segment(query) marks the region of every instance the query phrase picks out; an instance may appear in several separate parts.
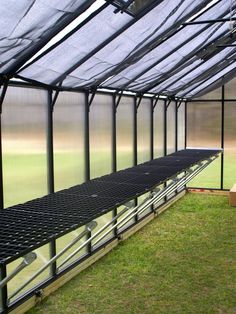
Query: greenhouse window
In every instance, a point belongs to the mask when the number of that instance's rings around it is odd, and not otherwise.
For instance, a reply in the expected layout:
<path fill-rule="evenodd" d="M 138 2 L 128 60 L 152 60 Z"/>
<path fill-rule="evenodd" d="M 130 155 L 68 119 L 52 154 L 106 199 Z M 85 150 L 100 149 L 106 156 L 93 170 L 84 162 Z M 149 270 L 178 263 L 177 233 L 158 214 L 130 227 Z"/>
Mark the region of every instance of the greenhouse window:
<path fill-rule="evenodd" d="M 152 3 L 155 2 L 152 0 L 116 0 L 112 3 L 115 5 L 122 11 L 126 12 L 133 15 L 137 15 L 139 13 Z"/>

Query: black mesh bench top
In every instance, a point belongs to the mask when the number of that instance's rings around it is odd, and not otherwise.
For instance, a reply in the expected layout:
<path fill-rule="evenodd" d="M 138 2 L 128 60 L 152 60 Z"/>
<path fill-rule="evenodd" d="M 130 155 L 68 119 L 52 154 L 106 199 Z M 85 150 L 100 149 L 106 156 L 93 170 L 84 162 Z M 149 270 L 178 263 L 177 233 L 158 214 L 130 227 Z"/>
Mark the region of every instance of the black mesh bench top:
<path fill-rule="evenodd" d="M 220 153 L 220 150 L 187 149 L 179 151 L 170 155 L 149 161 L 134 167 L 123 170 L 97 178 L 82 184 L 21 204 L 0 211 L 0 263 L 8 263 L 25 254 L 83 225 L 141 195 L 152 190 L 155 187 L 163 183 L 199 162 Z"/>

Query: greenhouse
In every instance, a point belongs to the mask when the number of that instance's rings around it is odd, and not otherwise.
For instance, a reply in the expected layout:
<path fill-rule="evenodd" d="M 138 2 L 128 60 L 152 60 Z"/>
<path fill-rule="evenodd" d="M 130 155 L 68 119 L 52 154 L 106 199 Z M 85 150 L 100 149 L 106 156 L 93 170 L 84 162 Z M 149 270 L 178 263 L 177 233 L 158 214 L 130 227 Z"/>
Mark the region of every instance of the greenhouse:
<path fill-rule="evenodd" d="M 6 1 L 0 0 L 0 9 L 0 237 L 0 313 L 24 313 L 76 275 L 99 259 L 144 226 L 148 230 L 149 222 L 161 214 L 176 202 L 186 198 L 189 193 L 231 196 L 231 206 L 236 204 L 236 162 L 236 2 L 232 0 L 158 0 L 34 0 Z M 153 309 L 142 313 L 158 313 Z M 234 313 L 225 311 L 213 313 Z"/>

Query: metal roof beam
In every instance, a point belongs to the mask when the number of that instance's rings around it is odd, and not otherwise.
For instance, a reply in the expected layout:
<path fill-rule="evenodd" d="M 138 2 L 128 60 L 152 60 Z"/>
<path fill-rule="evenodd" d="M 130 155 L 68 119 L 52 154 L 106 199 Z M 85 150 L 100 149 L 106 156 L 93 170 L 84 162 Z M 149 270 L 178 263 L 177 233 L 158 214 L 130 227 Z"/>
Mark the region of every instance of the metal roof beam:
<path fill-rule="evenodd" d="M 127 83 L 122 86 L 122 88 L 126 88 L 133 82 L 146 73 L 154 67 L 161 63 L 164 60 L 173 54 L 178 50 L 182 48 L 182 47 L 204 31 L 210 26 L 206 26 L 205 28 L 184 41 L 183 43 L 179 45 L 174 49 L 157 61 L 153 64 L 149 66 L 149 67 L 138 74 L 132 79 Z M 167 41 L 172 37 L 178 33 L 187 26 L 185 24 L 182 28 L 178 29 L 175 33 L 170 36 L 168 36 L 160 43 L 162 44 Z M 195 17 L 194 20 L 198 18 L 203 14 L 204 14 L 211 9 L 221 1 L 222 0 L 220 0 L 214 4 L 214 5 L 210 7 L 199 15 L 200 16 Z M 158 44 L 157 48 L 159 46 Z"/>
<path fill-rule="evenodd" d="M 185 96 L 193 91 L 205 83 L 212 78 L 210 77 L 209 79 L 209 77 L 206 79 L 202 82 L 201 82 L 196 86 L 189 91 L 185 94 L 180 97 L 183 97 L 185 98 Z M 218 71 L 212 76 L 219 74 L 221 71 L 222 73 L 222 69 Z M 221 78 L 216 79 L 215 81 L 207 86 L 206 87 L 206 88 L 210 86 L 209 85 L 211 85 L 215 82 Z M 228 66 L 234 63 L 235 61 L 235 60 L 231 62 Z M 221 76 L 227 75 L 225 74 Z M 199 94 L 201 91 L 200 89 Z M 236 68 L 236 63 L 235 66 Z"/>
<path fill-rule="evenodd" d="M 6 74 L 10 77 L 11 77 L 29 60 L 37 53 L 55 36 L 73 21 L 80 15 L 90 7 L 96 0 L 88 0 L 90 1 L 85 1 L 85 3 L 75 12 L 68 16 L 64 23 L 62 24 L 58 22 L 56 27 L 54 27 L 51 33 L 47 36 L 34 45 L 32 45 L 32 49 L 31 49 L 17 61 L 13 63 L 13 65 L 9 67 L 9 69 Z"/>
<path fill-rule="evenodd" d="M 219 37 L 213 40 L 202 48 L 198 50 L 193 51 L 186 59 L 182 59 L 178 64 L 169 71 L 162 76 L 162 78 L 154 81 L 146 88 L 141 91 L 145 93 L 148 92 L 152 89 L 155 88 L 177 73 L 185 68 L 188 64 L 192 63 L 193 62 L 189 59 L 196 57 L 194 58 L 197 59 L 197 56 L 196 55 L 203 51 L 212 45 L 215 41 L 220 39 L 221 37 L 222 39 L 222 35 L 219 36 Z M 223 36 L 229 34 L 228 31 L 224 33 Z M 204 63 L 206 61 L 205 59 Z M 234 40 L 236 39 L 231 39 Z"/>
<path fill-rule="evenodd" d="M 120 35 L 144 16 L 155 7 L 160 4 L 163 0 L 159 1 L 154 3 L 156 4 L 153 3 L 141 12 L 129 22 L 116 32 L 95 48 L 83 58 L 76 63 L 74 64 L 56 79 L 51 83 L 51 85 L 55 85 L 56 84 L 60 81 L 65 79 L 67 75 L 68 75 L 88 60 L 117 37 Z M 74 29 L 65 39 L 67 39 L 67 38 L 75 33 Z M 58 44 L 53 47 L 54 50 Z M 43 56 L 42 54 L 38 59 Z M 47 54 L 49 51 L 48 49 Z"/>
<path fill-rule="evenodd" d="M 95 84 L 100 85 L 108 79 L 111 75 L 115 75 L 122 71 L 127 65 L 128 63 L 132 64 L 135 62 L 132 60 L 137 60 L 138 57 L 148 53 L 146 51 L 148 46 L 148 52 L 152 51 L 154 49 L 160 45 L 166 38 L 168 36 L 169 38 L 173 36 L 175 32 L 178 32 L 178 27 L 183 27 L 182 25 L 184 21 L 180 19 L 171 29 L 167 29 L 162 35 L 162 39 L 163 37 L 164 39 L 157 40 L 157 38 L 155 38 L 148 43 L 148 44 L 141 48 L 136 52 L 132 55 L 121 62 L 111 71 L 106 74 L 100 79 Z M 197 13 L 195 9 L 185 17 L 185 20 L 187 20 Z M 203 9 L 206 5 L 208 1 L 204 1 L 198 9 L 199 10 Z"/>

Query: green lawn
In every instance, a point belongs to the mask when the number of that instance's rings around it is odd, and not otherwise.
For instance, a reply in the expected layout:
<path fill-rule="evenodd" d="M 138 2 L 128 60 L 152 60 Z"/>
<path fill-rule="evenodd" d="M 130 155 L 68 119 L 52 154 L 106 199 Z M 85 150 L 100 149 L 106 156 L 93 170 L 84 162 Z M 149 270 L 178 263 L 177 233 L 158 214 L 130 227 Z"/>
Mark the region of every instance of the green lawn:
<path fill-rule="evenodd" d="M 9 154 L 4 154 L 3 162 L 4 178 L 4 202 L 6 207 L 45 195 L 47 194 L 47 163 L 45 154 L 36 153 L 28 154 Z M 60 190 L 83 182 L 84 178 L 84 155 L 80 152 L 61 152 L 54 155 L 55 189 Z M 220 167 L 221 161 L 219 157 L 205 170 L 190 182 L 189 186 L 194 187 L 201 187 L 220 188 Z M 91 160 L 91 176 L 92 178 L 111 171 L 111 160 L 105 156 L 108 155 L 103 152 L 95 154 Z M 231 188 L 236 181 L 236 156 L 232 155 L 225 159 L 224 175 L 225 173 L 224 184 L 224 188 Z M 118 169 L 126 168 L 131 165 L 130 160 L 127 163 L 127 158 L 131 156 L 125 152 L 118 154 Z"/>
<path fill-rule="evenodd" d="M 72 280 L 28 313 L 31 314 L 43 313 L 52 314 L 97 313 L 108 314 L 113 313 L 117 314 L 121 313 L 134 314 L 139 313 L 152 314 L 182 314 L 186 313 L 207 314 L 236 314 L 236 252 L 235 248 L 236 232 L 236 209 L 229 207 L 227 197 L 189 194 L 179 201 L 161 216 L 150 223 L 135 235 L 121 244 L 106 256 Z"/>

